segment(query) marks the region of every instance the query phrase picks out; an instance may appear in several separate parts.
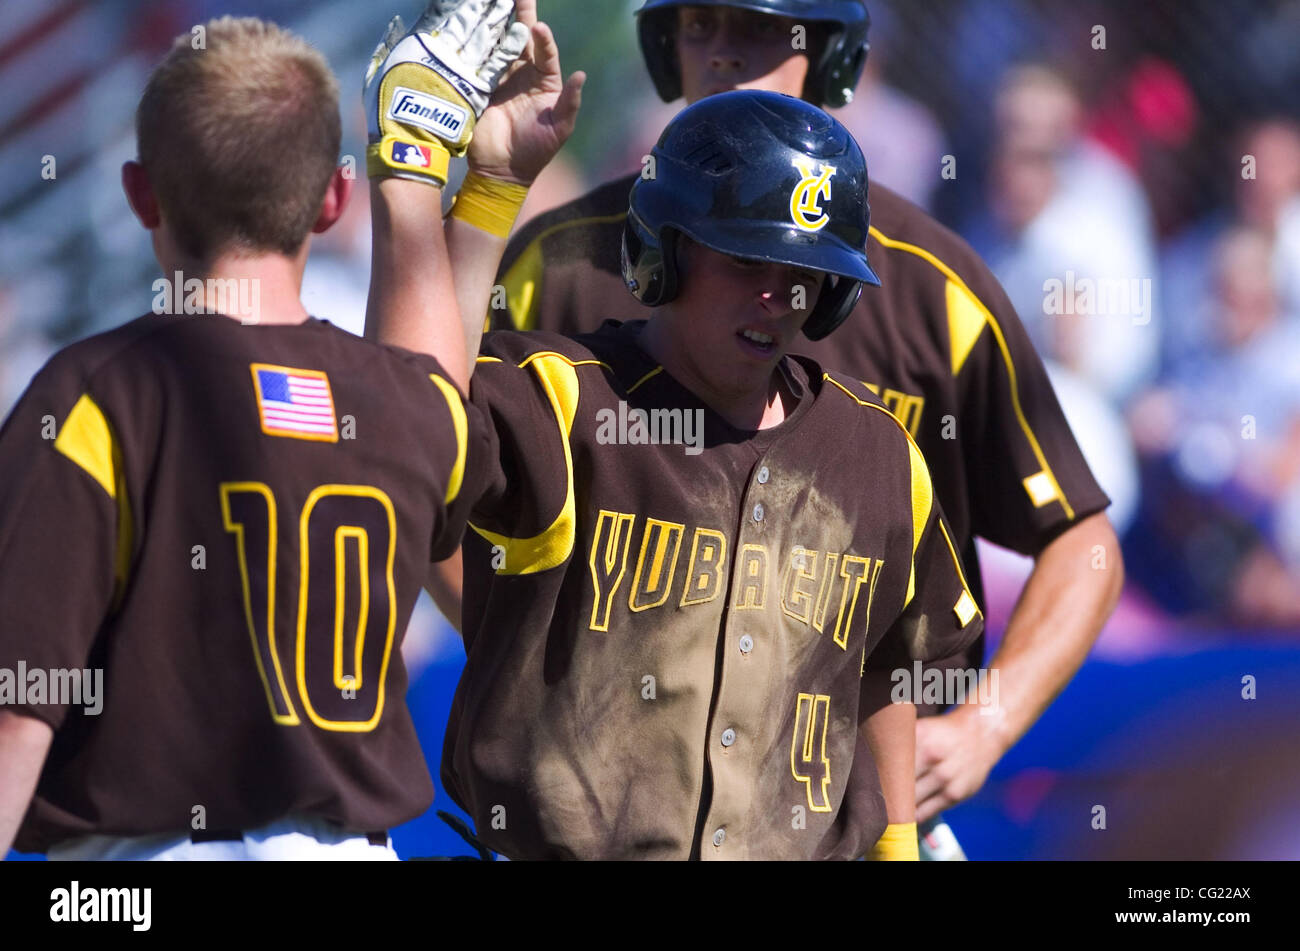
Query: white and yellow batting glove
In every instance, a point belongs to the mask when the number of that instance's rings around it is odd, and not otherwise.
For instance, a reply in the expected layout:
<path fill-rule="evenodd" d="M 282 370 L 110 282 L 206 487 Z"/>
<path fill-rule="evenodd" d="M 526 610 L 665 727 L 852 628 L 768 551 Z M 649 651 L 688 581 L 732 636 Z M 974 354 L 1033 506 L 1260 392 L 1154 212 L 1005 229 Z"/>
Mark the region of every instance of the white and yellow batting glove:
<path fill-rule="evenodd" d="M 364 97 L 368 126 L 367 170 L 370 177 L 401 177 L 443 187 L 448 182 L 452 157 L 464 157 L 477 122 L 502 76 L 525 49 L 530 27 L 514 20 L 514 0 L 434 0 L 411 29 L 406 31 L 400 17 L 394 17 L 373 55 L 365 76 Z"/>

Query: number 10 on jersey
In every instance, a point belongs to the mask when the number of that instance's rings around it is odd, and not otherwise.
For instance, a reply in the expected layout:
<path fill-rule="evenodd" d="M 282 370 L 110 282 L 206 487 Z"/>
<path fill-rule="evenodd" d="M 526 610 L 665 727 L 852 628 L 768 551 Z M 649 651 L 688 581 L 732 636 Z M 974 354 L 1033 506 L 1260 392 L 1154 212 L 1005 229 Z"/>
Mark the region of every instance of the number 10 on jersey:
<path fill-rule="evenodd" d="M 301 723 L 294 694 L 312 724 L 329 731 L 368 732 L 375 728 L 383 714 L 386 676 L 397 624 L 394 570 L 396 519 L 392 502 L 382 490 L 371 486 L 321 485 L 310 493 L 300 514 L 297 547 L 299 573 L 296 633 L 291 656 L 283 656 L 276 633 L 278 522 L 276 498 L 269 486 L 255 482 L 230 482 L 219 486 L 224 529 L 235 535 L 245 614 L 256 663 L 275 722 L 292 727 Z"/>

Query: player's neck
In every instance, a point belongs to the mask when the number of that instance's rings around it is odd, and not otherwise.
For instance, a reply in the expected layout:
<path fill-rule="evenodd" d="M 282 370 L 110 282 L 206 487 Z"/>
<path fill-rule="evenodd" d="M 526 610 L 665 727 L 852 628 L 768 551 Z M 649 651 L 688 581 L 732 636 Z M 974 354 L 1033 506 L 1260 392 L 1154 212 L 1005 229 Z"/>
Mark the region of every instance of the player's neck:
<path fill-rule="evenodd" d="M 186 302 L 186 307 L 200 307 L 196 298 L 201 297 L 203 311 L 221 314 L 246 324 L 287 325 L 303 323 L 310 316 L 301 302 L 301 283 L 306 260 L 306 247 L 297 255 L 224 253 L 209 261 L 201 262 L 190 260 L 160 260 L 164 278 L 177 285 L 173 292 Z"/>
<path fill-rule="evenodd" d="M 732 427 L 748 431 L 765 430 L 781 425 L 799 402 L 790 391 L 779 368 L 774 369 L 766 386 L 761 381 L 754 386 L 720 386 L 718 370 L 688 342 L 684 342 L 667 330 L 666 322 L 651 320 L 639 334 L 638 341 L 643 350 L 662 365 L 667 374 L 695 395 Z"/>

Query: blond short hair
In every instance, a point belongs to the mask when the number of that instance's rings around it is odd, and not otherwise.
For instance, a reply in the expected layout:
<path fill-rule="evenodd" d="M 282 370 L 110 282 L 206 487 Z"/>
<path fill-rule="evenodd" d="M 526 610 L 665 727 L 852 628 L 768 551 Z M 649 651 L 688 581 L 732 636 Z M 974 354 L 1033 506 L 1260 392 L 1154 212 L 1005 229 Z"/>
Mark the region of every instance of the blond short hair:
<path fill-rule="evenodd" d="M 149 177 L 164 216 L 183 252 L 202 262 L 226 251 L 297 253 L 317 219 L 328 183 L 336 168 L 341 135 L 337 82 L 323 55 L 290 31 L 258 19 L 226 16 L 179 36 L 149 79 L 135 115 L 139 158 Z"/>

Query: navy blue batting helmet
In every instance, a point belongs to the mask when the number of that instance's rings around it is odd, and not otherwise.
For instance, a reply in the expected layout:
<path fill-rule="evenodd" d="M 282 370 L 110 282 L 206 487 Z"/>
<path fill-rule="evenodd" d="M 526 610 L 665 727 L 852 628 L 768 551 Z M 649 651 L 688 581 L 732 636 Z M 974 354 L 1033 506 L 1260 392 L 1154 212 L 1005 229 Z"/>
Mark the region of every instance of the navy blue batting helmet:
<path fill-rule="evenodd" d="M 811 66 L 805 92 L 812 101 L 830 107 L 843 106 L 851 100 L 866 61 L 869 49 L 868 37 L 870 18 L 863 0 L 647 0 L 637 12 L 639 40 L 646 63 L 658 93 L 665 102 L 672 102 L 683 95 L 676 45 L 676 6 L 704 6 L 731 7 L 793 18 L 802 22 L 825 25 L 830 32 L 822 51 L 810 50 Z"/>
<path fill-rule="evenodd" d="M 828 113 L 799 99 L 771 92 L 742 90 L 711 96 L 682 111 L 662 133 L 644 173 L 633 186 L 622 248 L 624 280 L 635 297 L 650 307 L 670 302 L 678 292 L 677 240 L 680 233 L 717 252 L 739 258 L 784 264 L 829 275 L 803 333 L 814 341 L 828 335 L 849 316 L 865 284 L 880 285 L 865 252 L 870 219 L 867 168 L 863 154 L 850 133 Z"/>

